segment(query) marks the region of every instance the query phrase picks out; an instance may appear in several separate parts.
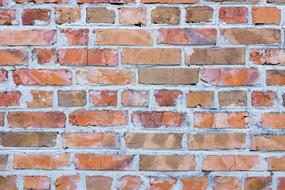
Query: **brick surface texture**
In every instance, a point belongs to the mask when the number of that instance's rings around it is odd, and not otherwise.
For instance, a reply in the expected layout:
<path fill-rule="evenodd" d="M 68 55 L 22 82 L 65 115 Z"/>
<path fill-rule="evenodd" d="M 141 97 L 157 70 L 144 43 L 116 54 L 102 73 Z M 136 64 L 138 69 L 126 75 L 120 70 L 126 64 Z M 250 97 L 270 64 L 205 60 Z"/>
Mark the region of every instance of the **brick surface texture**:
<path fill-rule="evenodd" d="M 285 190 L 285 16 L 285 0 L 0 0 L 0 190 Z"/>

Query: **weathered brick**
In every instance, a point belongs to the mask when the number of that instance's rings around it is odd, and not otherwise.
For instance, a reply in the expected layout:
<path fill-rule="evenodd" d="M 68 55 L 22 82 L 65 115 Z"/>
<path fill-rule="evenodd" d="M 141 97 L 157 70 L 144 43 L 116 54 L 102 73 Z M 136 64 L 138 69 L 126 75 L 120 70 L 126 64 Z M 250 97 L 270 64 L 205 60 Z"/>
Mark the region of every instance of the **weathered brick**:
<path fill-rule="evenodd" d="M 44 132 L 5 132 L 7 133 L 2 133 L 0 134 L 1 140 L 1 145 L 5 147 L 54 147 L 56 144 L 56 133 Z"/>
<path fill-rule="evenodd" d="M 232 28 L 228 29 L 221 29 L 221 36 L 223 44 L 242 44 L 246 45 L 251 44 L 275 44 L 280 43 L 280 30 L 276 29 L 268 28 Z"/>
<path fill-rule="evenodd" d="M 8 73 L 6 70 L 0 69 L 0 84 L 6 82 L 7 81 Z"/>
<path fill-rule="evenodd" d="M 138 77 L 139 83 L 146 84 L 188 84 L 193 85 L 197 83 L 198 81 L 198 77 L 199 71 L 198 69 L 182 68 L 146 68 L 142 69 L 139 69 L 139 75 Z"/>
<path fill-rule="evenodd" d="M 4 154 L 1 154 L 0 157 L 0 170 L 4 170 L 7 169 L 8 163 L 8 155 Z"/>
<path fill-rule="evenodd" d="M 285 157 L 283 156 L 272 156 L 268 158 L 268 170 L 277 171 L 281 170 L 285 170 L 285 163 L 284 165 Z"/>
<path fill-rule="evenodd" d="M 266 73 L 266 84 L 269 86 L 281 86 L 285 85 L 285 70 L 267 70 Z"/>
<path fill-rule="evenodd" d="M 39 70 L 35 69 L 27 70 L 24 69 L 20 70 L 14 70 L 13 73 L 13 78 L 16 85 L 52 85 L 56 86 L 67 85 L 71 84 L 72 77 L 72 73 L 70 71 L 66 70 Z"/>
<path fill-rule="evenodd" d="M 13 25 L 17 23 L 16 10 L 17 9 L 0 9 L 0 25 Z"/>
<path fill-rule="evenodd" d="M 180 19 L 180 12 L 179 8 L 175 7 L 155 7 L 157 8 L 153 9 L 151 13 L 152 23 L 157 24 L 174 24 L 174 25 L 179 23 Z"/>
<path fill-rule="evenodd" d="M 235 190 L 242 190 L 241 180 L 235 177 L 215 177 L 214 180 L 214 190 L 224 190 L 228 189 Z"/>
<path fill-rule="evenodd" d="M 163 89 L 159 90 L 155 90 L 154 94 L 156 103 L 160 106 L 176 106 L 178 102 L 178 99 L 182 97 L 182 92 L 179 90 L 172 90 Z"/>
<path fill-rule="evenodd" d="M 4 126 L 5 122 L 4 119 L 5 121 L 5 113 L 4 112 L 0 112 L 0 126 Z"/>
<path fill-rule="evenodd" d="M 201 70 L 201 80 L 211 85 L 218 86 L 252 86 L 257 83 L 257 81 L 259 78 L 259 74 L 258 69 L 254 68 L 206 68 Z"/>
<path fill-rule="evenodd" d="M 17 176 L 15 175 L 12 175 L 8 176 L 0 176 L 0 189 L 5 190 L 18 190 L 17 183 Z"/>
<path fill-rule="evenodd" d="M 126 4 L 133 3 L 136 1 L 134 0 L 76 0 L 78 4 L 79 3 L 103 3 L 107 4 L 105 3 L 116 4 Z"/>
<path fill-rule="evenodd" d="M 208 45 L 215 44 L 216 42 L 217 33 L 216 29 L 210 28 L 160 28 L 162 29 L 158 29 L 158 36 L 157 43 L 160 44 L 181 45 Z"/>
<path fill-rule="evenodd" d="M 116 145 L 117 141 L 117 136 L 113 133 L 74 133 L 70 132 L 68 133 L 64 133 L 63 137 L 63 141 L 64 147 L 73 148 L 114 148 L 118 145 Z"/>
<path fill-rule="evenodd" d="M 116 106 L 117 104 L 117 91 L 109 90 L 90 90 L 89 93 L 89 102 L 94 106 Z"/>
<path fill-rule="evenodd" d="M 9 127 L 14 128 L 64 128 L 65 126 L 66 117 L 64 113 L 62 112 L 57 111 L 53 112 L 37 112 L 39 111 L 33 112 L 22 111 L 18 111 L 16 112 L 8 112 L 7 118 L 8 120 Z"/>
<path fill-rule="evenodd" d="M 186 94 L 186 106 L 189 107 L 193 108 L 196 107 L 212 107 L 214 99 L 214 93 L 210 91 L 194 91 Z"/>
<path fill-rule="evenodd" d="M 124 176 L 119 179 L 119 190 L 123 190 L 138 189 L 143 189 L 144 187 L 143 182 L 141 178 L 137 176 Z"/>
<path fill-rule="evenodd" d="M 186 64 L 189 65 L 241 65 L 245 64 L 245 50 L 242 48 L 194 48 L 192 52 L 186 54 Z"/>
<path fill-rule="evenodd" d="M 272 151 L 285 150 L 285 136 L 279 135 L 266 135 L 262 136 L 256 136 L 252 137 L 252 139 L 251 150 L 258 151 Z"/>
<path fill-rule="evenodd" d="M 132 115 L 132 120 L 135 125 L 140 126 L 144 128 L 158 128 L 162 126 L 169 127 L 181 127 L 181 126 L 185 120 L 185 113 L 182 113 L 170 111 L 161 112 L 157 111 L 158 112 L 133 112 Z"/>
<path fill-rule="evenodd" d="M 188 7 L 184 10 L 186 11 L 185 16 L 185 22 L 188 23 L 193 23 L 206 22 L 210 22 L 212 20 L 214 9 L 212 7 L 208 6 L 190 6 L 192 7 Z"/>
<path fill-rule="evenodd" d="M 69 176 L 62 176 L 56 179 L 55 183 L 56 189 L 57 190 L 61 190 L 68 189 L 72 190 L 75 189 L 73 190 L 80 188 L 80 183 L 79 185 L 80 180 L 80 176 L 78 175 L 71 175 Z"/>
<path fill-rule="evenodd" d="M 95 111 L 89 110 L 78 110 L 73 112 L 72 112 L 69 117 L 69 121 L 72 125 L 81 126 L 86 126 L 90 125 L 95 126 L 104 126 L 106 127 L 127 125 L 127 116 L 125 111 L 105 110 L 93 110 Z"/>
<path fill-rule="evenodd" d="M 138 149 L 136 148 L 153 149 L 177 149 L 181 148 L 181 144 L 182 136 L 181 134 L 174 134 L 156 133 L 127 133 L 125 136 L 125 140 L 126 146 L 127 148 Z"/>
<path fill-rule="evenodd" d="M 88 44 L 89 36 L 88 38 L 89 32 L 89 30 L 87 29 L 61 29 L 61 31 L 60 31 L 62 35 L 65 40 L 64 45 L 86 45 Z"/>
<path fill-rule="evenodd" d="M 181 53 L 180 49 L 174 48 L 124 48 L 122 52 L 122 63 L 125 64 L 132 64 L 145 65 L 149 64 L 156 65 L 179 65 L 180 63 L 180 59 Z"/>
<path fill-rule="evenodd" d="M 230 113 L 222 112 L 198 112 L 194 113 L 194 126 L 198 128 L 243 128 L 247 128 L 248 122 L 248 114 L 244 112 L 228 112 Z"/>
<path fill-rule="evenodd" d="M 165 190 L 169 190 L 173 189 L 177 181 L 175 178 L 169 178 L 161 179 L 155 178 L 150 181 L 150 186 L 151 190 L 161 190 L 161 189 Z"/>
<path fill-rule="evenodd" d="M 24 9 L 22 15 L 22 19 L 23 25 L 45 25 L 49 24 L 51 16 L 51 10 L 47 9 Z"/>
<path fill-rule="evenodd" d="M 31 45 L 35 46 L 36 45 L 40 46 L 45 45 L 51 45 L 54 43 L 56 35 L 56 31 L 54 30 L 0 30 L 0 45 L 3 46 L 16 46 L 27 45 Z"/>
<path fill-rule="evenodd" d="M 252 93 L 252 105 L 255 107 L 272 106 L 273 106 L 273 104 L 276 99 L 277 98 L 275 93 L 270 91 L 255 91 L 253 92 Z"/>
<path fill-rule="evenodd" d="M 0 50 L 0 55 L 1 59 L 0 60 L 0 64 L 1 66 L 8 65 L 14 66 L 19 65 L 27 65 L 28 63 L 28 51 L 24 50 Z"/>
<path fill-rule="evenodd" d="M 218 92 L 218 97 L 220 106 L 223 107 L 245 107 L 247 104 L 247 92 L 245 91 L 240 91 L 234 90 L 236 91 L 222 91 Z"/>
<path fill-rule="evenodd" d="M 147 11 L 145 7 L 123 7 L 119 9 L 119 23 L 125 25 L 135 25 L 137 26 L 146 25 L 147 21 L 146 19 Z"/>
<path fill-rule="evenodd" d="M 123 106 L 134 107 L 147 107 L 149 103 L 149 95 L 148 91 L 140 90 L 124 90 L 121 95 L 122 102 L 121 102 Z"/>
<path fill-rule="evenodd" d="M 251 49 L 250 54 L 250 60 L 255 64 L 273 65 L 278 65 L 278 64 L 282 65 L 285 64 L 285 51 L 282 49 L 270 49 L 265 48 L 267 49 Z"/>
<path fill-rule="evenodd" d="M 142 171 L 190 171 L 195 169 L 195 163 L 194 156 L 188 155 L 140 155 L 140 159 L 139 168 Z"/>
<path fill-rule="evenodd" d="M 81 107 L 86 105 L 86 95 L 85 91 L 81 90 L 70 90 L 66 91 L 60 90 L 58 92 L 58 104 L 59 106 L 70 107 L 80 106 Z"/>
<path fill-rule="evenodd" d="M 160 4 L 193 4 L 198 2 L 200 0 L 141 0 L 142 3 L 149 4 L 159 3 Z"/>
<path fill-rule="evenodd" d="M 277 186 L 277 190 L 284 190 L 285 188 L 285 177 L 280 177 L 279 179 L 278 177 Z"/>
<path fill-rule="evenodd" d="M 268 190 L 272 189 L 272 178 L 270 177 L 249 177 L 245 179 L 245 188 L 243 189 L 247 190 L 262 189 L 266 190 L 267 188 Z"/>
<path fill-rule="evenodd" d="M 281 128 L 285 128 L 285 114 L 283 113 L 263 113 L 261 116 L 261 120 L 260 124 L 264 127 L 271 128 L 278 128 L 276 129 Z"/>
<path fill-rule="evenodd" d="M 69 164 L 70 155 L 67 153 L 65 154 L 48 155 L 46 154 L 14 154 L 13 159 L 13 168 L 18 169 L 41 169 L 50 170 L 63 168 L 68 166 Z"/>
<path fill-rule="evenodd" d="M 106 8 L 100 7 L 88 7 L 87 10 L 87 23 L 114 23 L 115 21 L 115 11 Z"/>
<path fill-rule="evenodd" d="M 221 7 L 219 11 L 219 16 L 220 22 L 221 22 L 225 24 L 236 24 L 247 23 L 248 21 L 248 9 L 245 7 Z"/>
<path fill-rule="evenodd" d="M 148 45 L 152 45 L 152 39 L 151 34 L 150 32 L 146 30 L 130 29 L 100 29 L 96 30 L 95 31 L 96 37 L 96 41 L 95 43 L 99 45 Z"/>
<path fill-rule="evenodd" d="M 37 59 L 37 63 L 42 65 L 51 64 L 55 64 L 57 62 L 57 58 L 56 51 L 55 49 L 37 48 L 35 49 L 33 49 L 33 54 L 36 59 Z"/>
<path fill-rule="evenodd" d="M 252 8 L 252 12 L 253 22 L 255 24 L 278 24 L 280 23 L 281 15 L 281 10 L 276 7 L 267 7 L 255 6 Z"/>
<path fill-rule="evenodd" d="M 25 189 L 29 189 L 40 190 L 38 189 L 46 190 L 50 189 L 51 185 L 51 181 L 49 177 L 45 176 L 25 176 L 23 180 L 24 180 L 23 185 Z"/>
<path fill-rule="evenodd" d="M 111 190 L 112 186 L 113 178 L 109 176 L 86 176 L 86 184 L 87 190 Z"/>
<path fill-rule="evenodd" d="M 128 170 L 132 168 L 133 156 L 129 155 L 114 155 L 86 154 L 78 154 L 76 155 L 75 156 L 75 165 L 77 169 L 84 170 Z"/>
<path fill-rule="evenodd" d="M 186 177 L 181 180 L 182 182 L 182 190 L 205 190 L 207 189 L 208 181 L 206 177 Z"/>
<path fill-rule="evenodd" d="M 18 91 L 8 91 L 4 92 L 0 92 L 0 107 L 4 107 L 19 106 L 20 104 L 21 93 Z"/>
<path fill-rule="evenodd" d="M 56 20 L 55 20 L 57 24 L 72 23 L 78 22 L 81 18 L 81 14 L 80 11 L 81 11 L 79 7 L 57 7 L 56 10 Z"/>
<path fill-rule="evenodd" d="M 32 99 L 31 101 L 27 101 L 27 107 L 32 108 L 37 108 L 52 107 L 53 103 L 53 91 L 34 90 L 33 90 L 31 92 Z"/>

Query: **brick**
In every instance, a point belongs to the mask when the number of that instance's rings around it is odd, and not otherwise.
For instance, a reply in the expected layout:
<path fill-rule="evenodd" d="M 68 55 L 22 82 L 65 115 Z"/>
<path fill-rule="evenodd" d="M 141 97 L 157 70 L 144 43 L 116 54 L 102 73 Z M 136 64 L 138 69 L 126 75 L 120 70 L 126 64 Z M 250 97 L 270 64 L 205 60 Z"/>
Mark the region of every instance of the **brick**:
<path fill-rule="evenodd" d="M 47 3 L 54 3 L 58 4 L 63 3 L 67 3 L 67 0 L 16 0 L 17 3 L 21 4 L 30 2 L 38 4 Z"/>
<path fill-rule="evenodd" d="M 80 11 L 81 11 L 79 7 L 57 7 L 56 10 L 56 18 L 55 22 L 58 24 L 65 24 L 78 22 L 81 18 L 81 14 Z"/>
<path fill-rule="evenodd" d="M 202 166 L 204 171 L 247 171 L 251 170 L 256 171 L 263 170 L 266 165 L 265 161 L 260 158 L 261 157 L 250 155 L 228 155 L 218 156 L 212 155 L 214 156 L 206 156 L 203 160 L 203 166 Z"/>
<path fill-rule="evenodd" d="M 146 8 L 144 7 L 123 7 L 119 9 L 119 23 L 125 25 L 132 25 L 141 26 L 141 25 L 145 26 L 147 22 L 146 18 L 147 12 Z"/>
<path fill-rule="evenodd" d="M 57 190 L 71 189 L 70 190 L 74 189 L 74 190 L 79 188 L 80 186 L 79 184 L 80 180 L 80 176 L 78 175 L 71 175 L 69 176 L 62 176 L 56 179 L 55 183 L 56 189 Z"/>
<path fill-rule="evenodd" d="M 153 190 L 169 190 L 173 189 L 177 181 L 175 178 L 169 178 L 161 179 L 155 178 L 151 180 L 150 185 L 150 189 Z"/>
<path fill-rule="evenodd" d="M 250 54 L 250 58 L 251 62 L 255 64 L 270 65 L 279 65 L 277 64 L 284 65 L 285 63 L 285 51 L 282 49 L 269 49 L 266 48 L 262 49 L 251 49 Z"/>
<path fill-rule="evenodd" d="M 76 2 L 80 4 L 81 3 L 103 3 L 107 4 L 105 3 L 114 4 L 129 4 L 129 3 L 131 4 L 135 2 L 135 0 L 75 0 L 78 1 Z"/>
<path fill-rule="evenodd" d="M 128 170 L 132 168 L 133 156 L 129 155 L 109 155 L 89 154 L 78 154 L 76 155 L 75 156 L 75 163 L 76 169 L 85 170 Z"/>
<path fill-rule="evenodd" d="M 115 21 L 115 11 L 106 8 L 100 7 L 88 7 L 87 10 L 87 23 L 108 23 L 113 24 Z"/>
<path fill-rule="evenodd" d="M 7 81 L 8 73 L 6 70 L 0 69 L 0 84 L 6 82 Z"/>
<path fill-rule="evenodd" d="M 266 135 L 264 136 L 256 136 L 252 137 L 251 150 L 258 151 L 272 151 L 285 150 L 285 136 L 279 135 Z"/>
<path fill-rule="evenodd" d="M 175 7 L 155 7 L 157 8 L 153 9 L 151 13 L 152 23 L 157 24 L 171 24 L 176 25 L 174 24 L 179 24 L 180 18 L 180 12 L 179 8 Z"/>
<path fill-rule="evenodd" d="M 45 9 L 24 9 L 22 15 L 22 19 L 23 25 L 46 25 L 50 23 L 51 15 L 51 10 Z"/>
<path fill-rule="evenodd" d="M 143 182 L 141 178 L 137 176 L 124 176 L 119 179 L 119 190 L 124 190 L 137 189 L 141 189 L 145 186 L 143 186 Z"/>
<path fill-rule="evenodd" d="M 98 69 L 96 70 L 80 70 L 76 71 L 76 83 L 79 84 L 104 84 L 117 85 L 130 84 L 134 82 L 135 80 L 135 73 L 129 70 L 123 69 Z"/>
<path fill-rule="evenodd" d="M 37 49 L 33 49 L 33 54 L 35 59 L 36 58 L 38 64 L 42 65 L 51 64 L 55 64 L 57 62 L 57 58 L 56 51 L 55 49 L 36 48 Z"/>
<path fill-rule="evenodd" d="M 8 112 L 7 118 L 8 120 L 9 127 L 14 128 L 64 128 L 65 126 L 66 117 L 64 113 L 62 112 L 57 111 L 53 112 L 41 112 L 37 111 L 33 112 L 23 111 L 18 111 L 16 112 Z"/>
<path fill-rule="evenodd" d="M 212 107 L 214 99 L 214 93 L 210 91 L 194 91 L 186 94 L 186 106 L 191 108 L 198 107 Z"/>
<path fill-rule="evenodd" d="M 89 32 L 89 30 L 87 29 L 61 29 L 60 31 L 62 35 L 66 42 L 63 44 L 70 45 L 86 45 L 88 44 L 89 36 L 88 38 Z"/>
<path fill-rule="evenodd" d="M 216 29 L 210 28 L 160 28 L 162 29 L 158 29 L 158 36 L 157 43 L 159 44 L 180 45 L 209 45 L 214 44 L 216 43 L 216 39 L 217 33 Z"/>
<path fill-rule="evenodd" d="M 285 186 L 285 178 L 284 177 L 280 177 L 279 179 L 278 177 L 277 186 L 277 190 L 284 190 Z"/>
<path fill-rule="evenodd" d="M 156 103 L 160 106 L 176 106 L 179 100 L 182 96 L 182 92 L 179 90 L 172 90 L 162 89 L 160 90 L 155 90 L 154 93 Z"/>
<path fill-rule="evenodd" d="M 5 190 L 18 190 L 17 183 L 17 179 L 16 175 L 12 175 L 8 176 L 0 176 L 0 189 Z"/>
<path fill-rule="evenodd" d="M 278 24 L 280 23 L 281 15 L 281 10 L 276 7 L 267 7 L 255 6 L 252 8 L 252 12 L 253 22 L 255 24 Z"/>
<path fill-rule="evenodd" d="M 285 128 L 285 114 L 283 113 L 264 113 L 261 115 L 261 119 L 260 123 L 263 127 L 270 128 L 274 128 L 278 129 L 278 128 L 280 129 Z"/>
<path fill-rule="evenodd" d="M 117 137 L 115 134 L 111 133 L 86 133 L 80 132 L 82 133 L 67 132 L 69 133 L 64 133 L 63 137 L 63 141 L 64 147 L 71 148 L 115 148 L 117 143 Z"/>
<path fill-rule="evenodd" d="M 17 23 L 16 10 L 17 9 L 0 9 L 0 25 L 13 25 Z"/>
<path fill-rule="evenodd" d="M 190 135 L 188 143 L 189 149 L 194 150 L 201 150 L 220 149 L 238 149 L 245 148 L 245 134 L 241 133 L 229 133 L 225 134 L 202 134 Z"/>
<path fill-rule="evenodd" d="M 60 90 L 58 92 L 58 104 L 59 106 L 70 107 L 80 106 L 81 107 L 86 105 L 86 95 L 85 91 L 81 90 L 70 90 L 66 91 Z"/>
<path fill-rule="evenodd" d="M 198 2 L 200 0 L 141 0 L 142 3 L 148 4 L 152 4 L 156 3 L 161 4 L 193 4 Z"/>
<path fill-rule="evenodd" d="M 21 46 L 25 45 L 38 46 L 51 45 L 54 43 L 56 35 L 56 31 L 54 30 L 0 30 L 0 45 L 3 46 Z"/>
<path fill-rule="evenodd" d="M 195 161 L 193 156 L 189 155 L 140 155 L 139 169 L 142 171 L 190 171 L 195 169 Z"/>
<path fill-rule="evenodd" d="M 236 91 L 222 91 L 218 92 L 218 97 L 220 106 L 223 107 L 246 107 L 247 103 L 247 92 L 245 91 L 240 91 L 234 90 Z"/>
<path fill-rule="evenodd" d="M 111 190 L 112 186 L 113 179 L 111 178 L 113 177 L 107 176 L 86 176 L 86 184 L 87 190 Z"/>
<path fill-rule="evenodd" d="M 182 113 L 170 111 L 160 112 L 159 111 L 153 112 L 149 111 L 144 112 L 142 111 L 140 112 L 133 112 L 132 115 L 132 121 L 135 125 L 136 126 L 140 126 L 144 128 L 158 128 L 163 126 L 168 127 L 181 127 L 185 121 L 185 113 Z"/>
<path fill-rule="evenodd" d="M 151 34 L 150 32 L 146 30 L 132 29 L 100 29 L 96 30 L 95 29 L 96 38 L 96 42 L 94 42 L 98 45 L 137 45 L 135 46 L 144 45 L 152 45 L 152 39 Z"/>
<path fill-rule="evenodd" d="M 0 58 L 1 56 L 0 65 L 2 66 L 6 65 L 10 66 L 23 65 L 27 65 L 28 63 L 28 51 L 24 50 L 0 50 Z"/>
<path fill-rule="evenodd" d="M 222 29 L 221 32 L 222 43 L 225 44 L 242 44 L 246 45 L 253 44 L 275 44 L 280 43 L 280 30 L 276 29 L 268 28 L 231 28 L 229 29 Z"/>
<path fill-rule="evenodd" d="M 7 107 L 18 106 L 20 105 L 21 93 L 18 91 L 8 91 L 4 92 L 0 92 L 0 107 Z"/>
<path fill-rule="evenodd" d="M 215 177 L 214 180 L 214 188 L 212 189 L 217 190 L 224 190 L 228 189 L 235 190 L 242 190 L 241 184 L 241 180 L 235 177 Z"/>
<path fill-rule="evenodd" d="M 193 85 L 197 83 L 198 81 L 198 77 L 199 71 L 198 69 L 182 68 L 145 68 L 143 69 L 139 69 L 138 77 L 139 83 L 146 84 L 184 84 Z"/>
<path fill-rule="evenodd" d="M 245 185 L 244 189 L 247 190 L 262 189 L 267 190 L 271 190 L 272 188 L 272 178 L 270 177 L 249 177 L 245 179 Z"/>
<path fill-rule="evenodd" d="M 281 86 L 285 85 L 285 70 L 267 70 L 266 73 L 266 84 L 269 86 Z"/>
<path fill-rule="evenodd" d="M 121 95 L 122 102 L 121 100 L 121 102 L 123 106 L 132 107 L 147 107 L 149 103 L 149 93 L 148 91 L 140 90 L 124 90 Z"/>
<path fill-rule="evenodd" d="M 253 92 L 252 93 L 252 105 L 255 107 L 269 106 L 273 106 L 273 104 L 276 99 L 277 98 L 275 93 L 270 91 L 255 91 Z"/>
<path fill-rule="evenodd" d="M 5 118 L 5 113 L 4 112 L 0 112 L 0 126 L 4 126 L 5 120 L 4 122 Z"/>
<path fill-rule="evenodd" d="M 219 11 L 219 18 L 221 23 L 226 24 L 238 24 L 247 23 L 248 21 L 248 11 L 247 7 L 221 7 Z"/>
<path fill-rule="evenodd" d="M 1 145 L 5 147 L 54 147 L 56 144 L 56 133 L 42 132 L 5 132 L 7 133 L 2 133 L 0 134 L 1 140 Z"/>
<path fill-rule="evenodd" d="M 192 52 L 190 54 L 189 51 L 186 55 L 186 64 L 189 65 L 241 65 L 245 64 L 245 49 L 241 48 L 194 48 Z"/>
<path fill-rule="evenodd" d="M 0 156 L 0 170 L 4 170 L 7 169 L 8 163 L 8 155 L 2 154 Z"/>
<path fill-rule="evenodd" d="M 28 70 L 21 69 L 23 70 L 14 70 L 13 73 L 13 79 L 15 84 L 18 85 L 51 85 L 56 86 L 67 85 L 71 84 L 72 77 L 72 73 L 70 71 L 66 70 L 38 70 L 34 69 Z"/>
<path fill-rule="evenodd" d="M 14 154 L 13 163 L 13 168 L 16 169 L 39 169 L 50 170 L 63 168 L 68 166 L 69 164 L 70 155 L 66 153 L 66 154 L 49 155 L 45 154 Z"/>
<path fill-rule="evenodd" d="M 69 117 L 69 121 L 72 125 L 81 126 L 89 126 L 87 125 L 96 126 L 103 126 L 107 127 L 116 126 L 122 126 L 127 124 L 127 116 L 125 111 L 121 111 L 109 110 L 111 111 L 103 110 L 93 110 L 95 111 L 89 110 L 78 110 L 73 112 L 72 112 Z"/>
<path fill-rule="evenodd" d="M 71 49 L 63 49 L 59 50 L 58 55 L 59 53 L 59 62 L 61 65 L 74 66 L 81 66 L 79 65 L 86 66 L 116 66 L 118 63 L 118 55 L 117 50 L 113 49 L 83 49 L 73 48 Z"/>
<path fill-rule="evenodd" d="M 206 177 L 186 177 L 188 178 L 184 178 L 180 181 L 182 181 L 182 190 L 205 190 L 207 189 L 208 181 Z"/>
<path fill-rule="evenodd" d="M 45 176 L 25 176 L 23 180 L 24 180 L 23 185 L 25 189 L 34 189 L 36 190 L 41 189 L 46 190 L 50 189 L 51 185 L 51 182 L 49 177 Z"/>
<path fill-rule="evenodd" d="M 150 64 L 155 65 L 179 65 L 180 63 L 181 52 L 180 49 L 174 48 L 124 48 L 122 52 L 122 63 L 125 64 L 129 64 L 146 65 Z"/>
<path fill-rule="evenodd" d="M 259 78 L 259 74 L 258 69 L 254 68 L 206 68 L 201 70 L 201 76 L 200 76 L 202 81 L 209 84 L 209 85 L 220 86 L 252 86 L 257 83 L 257 81 Z"/>
<path fill-rule="evenodd" d="M 128 148 L 135 149 L 139 148 L 150 149 L 177 149 L 181 148 L 181 144 L 182 136 L 181 134 L 175 134 L 155 133 L 126 133 L 125 138 L 126 147 Z"/>
<path fill-rule="evenodd" d="M 31 94 L 32 98 L 31 101 L 27 101 L 27 107 L 30 108 L 39 108 L 52 107 L 53 103 L 53 91 L 34 90 L 33 91 L 32 89 Z"/>
<path fill-rule="evenodd" d="M 285 170 L 285 163 L 284 165 L 285 157 L 283 156 L 272 156 L 268 158 L 268 170 L 277 171 L 281 170 Z"/>
<path fill-rule="evenodd" d="M 188 7 L 184 10 L 186 11 L 185 16 L 185 22 L 188 23 L 192 23 L 207 22 L 211 22 L 212 20 L 214 9 L 212 7 L 208 6 L 190 6 L 192 7 Z"/>
<path fill-rule="evenodd" d="M 233 112 L 229 113 L 223 112 L 197 112 L 195 113 L 194 114 L 194 126 L 198 128 L 247 128 L 248 126 L 248 114 L 244 112 Z"/>
<path fill-rule="evenodd" d="M 116 106 L 117 104 L 117 91 L 109 90 L 90 90 L 89 93 L 89 101 L 91 105 L 96 106 Z"/>

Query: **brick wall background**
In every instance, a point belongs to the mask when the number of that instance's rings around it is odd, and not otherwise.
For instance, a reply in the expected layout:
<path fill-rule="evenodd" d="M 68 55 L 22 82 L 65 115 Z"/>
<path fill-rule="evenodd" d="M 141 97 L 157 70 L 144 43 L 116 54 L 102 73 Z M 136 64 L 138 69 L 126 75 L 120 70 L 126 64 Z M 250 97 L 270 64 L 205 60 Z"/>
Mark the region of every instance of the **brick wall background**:
<path fill-rule="evenodd" d="M 108 190 L 113 189 L 132 190 L 285 190 L 285 90 L 284 16 L 284 0 L 181 0 L 0 0 L 0 190 Z"/>

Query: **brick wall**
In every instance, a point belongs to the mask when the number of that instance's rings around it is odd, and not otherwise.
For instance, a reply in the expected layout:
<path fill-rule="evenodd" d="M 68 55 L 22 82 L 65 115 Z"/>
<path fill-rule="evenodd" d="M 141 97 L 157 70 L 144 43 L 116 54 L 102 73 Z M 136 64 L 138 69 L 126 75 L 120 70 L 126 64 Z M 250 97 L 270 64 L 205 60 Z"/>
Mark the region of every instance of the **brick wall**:
<path fill-rule="evenodd" d="M 285 190 L 285 60 L 283 18 L 285 0 L 170 0 L 0 0 L 0 173 L 0 190 L 109 190 L 113 189 L 130 190 Z"/>

